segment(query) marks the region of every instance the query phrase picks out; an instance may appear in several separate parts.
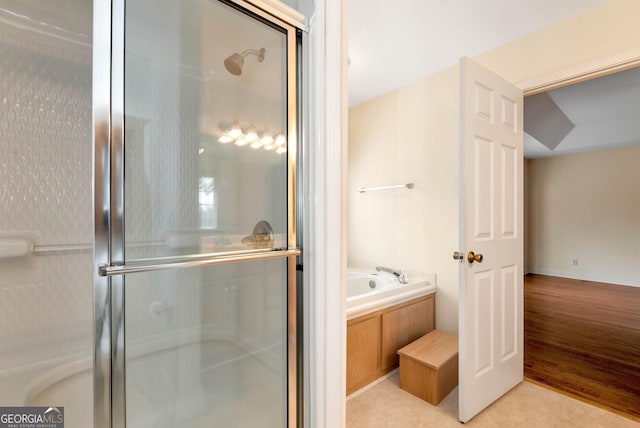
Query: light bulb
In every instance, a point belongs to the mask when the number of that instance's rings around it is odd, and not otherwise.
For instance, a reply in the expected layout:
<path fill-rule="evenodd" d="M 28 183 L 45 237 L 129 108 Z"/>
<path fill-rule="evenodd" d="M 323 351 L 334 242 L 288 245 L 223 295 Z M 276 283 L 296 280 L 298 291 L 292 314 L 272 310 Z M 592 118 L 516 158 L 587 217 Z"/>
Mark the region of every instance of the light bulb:
<path fill-rule="evenodd" d="M 262 143 L 260 141 L 256 141 L 252 143 L 251 143 L 250 147 L 254 149 L 258 149 L 262 147 Z"/>
<path fill-rule="evenodd" d="M 235 144 L 239 146 L 243 146 L 247 144 L 248 143 L 245 139 L 241 138 L 240 138 L 235 141 Z"/>
<path fill-rule="evenodd" d="M 284 147 L 280 147 L 276 150 L 276 154 L 277 153 L 281 154 L 286 152 L 288 150 Z"/>
<path fill-rule="evenodd" d="M 203 152 L 204 154 L 205 149 L 201 147 L 198 149 L 198 153 L 200 156 Z"/>
<path fill-rule="evenodd" d="M 262 137 L 261 141 L 263 145 L 267 145 L 273 143 L 273 137 L 270 135 L 266 135 Z"/>
<path fill-rule="evenodd" d="M 249 129 L 245 136 L 245 139 L 248 141 L 253 141 L 257 139 L 258 137 L 256 130 L 254 128 L 250 128 L 252 129 Z"/>
<path fill-rule="evenodd" d="M 238 137 L 242 136 L 242 132 L 241 128 L 237 125 L 234 125 L 230 131 L 229 132 L 229 136 L 235 139 L 236 138 L 240 138 Z"/>
<path fill-rule="evenodd" d="M 274 149 L 274 145 L 270 144 L 266 144 L 262 147 L 266 150 L 269 151 Z"/>
<path fill-rule="evenodd" d="M 227 135 L 224 135 L 218 138 L 218 142 L 221 143 L 225 144 L 229 143 L 233 141 L 233 140 L 234 139 Z"/>
<path fill-rule="evenodd" d="M 286 138 L 283 134 L 279 134 L 276 138 L 275 141 L 276 145 L 280 147 L 280 146 L 284 146 L 286 142 Z"/>

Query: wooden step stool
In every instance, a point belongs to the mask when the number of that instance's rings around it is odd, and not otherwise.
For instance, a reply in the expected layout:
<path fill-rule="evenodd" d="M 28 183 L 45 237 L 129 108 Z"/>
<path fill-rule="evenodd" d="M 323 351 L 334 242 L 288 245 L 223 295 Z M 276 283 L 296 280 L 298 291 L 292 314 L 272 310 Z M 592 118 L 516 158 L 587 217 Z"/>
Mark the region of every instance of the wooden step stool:
<path fill-rule="evenodd" d="M 436 405 L 458 385 L 458 336 L 434 330 L 397 351 L 400 357 L 400 388 L 432 404 Z"/>

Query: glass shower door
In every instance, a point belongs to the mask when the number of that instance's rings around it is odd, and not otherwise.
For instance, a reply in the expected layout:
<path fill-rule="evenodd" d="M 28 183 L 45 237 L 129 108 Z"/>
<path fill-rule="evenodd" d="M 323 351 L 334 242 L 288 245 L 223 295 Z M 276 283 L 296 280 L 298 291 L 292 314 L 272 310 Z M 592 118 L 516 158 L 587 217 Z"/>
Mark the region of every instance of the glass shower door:
<path fill-rule="evenodd" d="M 109 279 L 108 317 L 111 381 L 108 393 L 111 398 L 111 423 L 115 426 L 142 427 L 256 427 L 295 426 L 295 265 L 297 255 L 295 229 L 296 29 L 243 2 L 224 2 L 216 0 L 127 0 L 113 3 L 111 109 L 111 136 L 106 173 L 109 191 L 108 262 L 100 268 L 100 280 Z M 115 28 L 122 24 L 124 37 Z"/>

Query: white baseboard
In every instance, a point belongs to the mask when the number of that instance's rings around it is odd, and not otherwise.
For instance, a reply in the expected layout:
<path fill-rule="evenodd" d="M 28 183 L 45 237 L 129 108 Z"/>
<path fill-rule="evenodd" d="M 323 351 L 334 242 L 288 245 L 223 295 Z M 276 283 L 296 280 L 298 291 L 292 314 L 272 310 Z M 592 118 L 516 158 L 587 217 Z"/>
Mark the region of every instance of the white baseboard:
<path fill-rule="evenodd" d="M 564 271 L 547 269 L 537 268 L 529 268 L 527 273 L 552 276 L 573 279 L 598 282 L 635 287 L 640 287 L 640 282 L 633 282 L 600 275 L 592 273 L 576 272 Z"/>

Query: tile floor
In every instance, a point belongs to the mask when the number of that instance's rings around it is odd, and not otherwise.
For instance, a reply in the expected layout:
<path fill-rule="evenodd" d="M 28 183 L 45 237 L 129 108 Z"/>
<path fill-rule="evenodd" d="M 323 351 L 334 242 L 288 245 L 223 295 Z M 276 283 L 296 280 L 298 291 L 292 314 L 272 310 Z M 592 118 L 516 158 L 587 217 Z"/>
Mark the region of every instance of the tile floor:
<path fill-rule="evenodd" d="M 640 428 L 639 423 L 573 399 L 529 382 L 523 382 L 467 423 L 464 427 L 483 427 L 508 428 L 515 427 L 538 428 Z M 398 383 L 398 373 L 347 401 L 347 428 L 387 428 L 400 427 L 404 428 L 433 427 L 442 428 L 463 426 L 457 421 L 458 397 L 457 388 L 436 407 L 400 389 Z"/>

